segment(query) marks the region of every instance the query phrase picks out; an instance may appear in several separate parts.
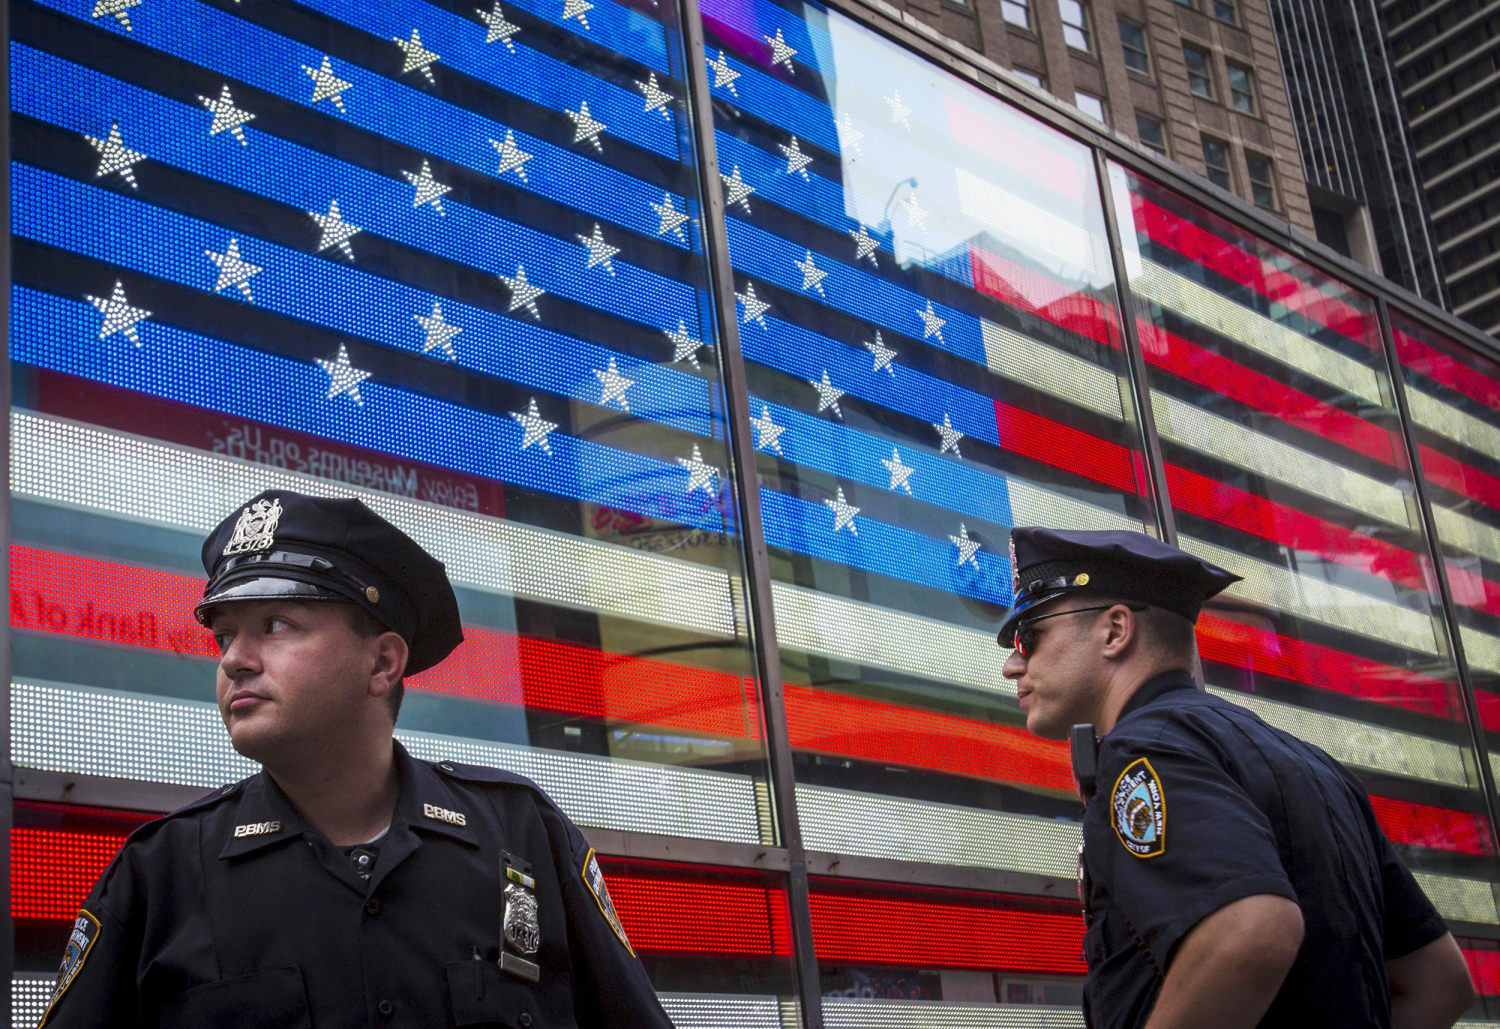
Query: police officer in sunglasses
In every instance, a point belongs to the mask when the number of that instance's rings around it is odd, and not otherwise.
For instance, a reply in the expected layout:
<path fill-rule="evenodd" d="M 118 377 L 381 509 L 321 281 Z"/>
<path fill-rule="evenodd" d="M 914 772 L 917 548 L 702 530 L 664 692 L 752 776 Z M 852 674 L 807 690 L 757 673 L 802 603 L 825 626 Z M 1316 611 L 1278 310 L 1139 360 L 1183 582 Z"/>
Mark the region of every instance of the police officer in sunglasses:
<path fill-rule="evenodd" d="M 1016 601 L 1000 632 L 1000 645 L 1013 648 L 1002 673 L 1014 681 L 1029 731 L 1049 739 L 1074 738 L 1075 769 L 1085 804 L 1079 886 L 1086 921 L 1084 1014 L 1092 1027 L 1328 1027 L 1449 1026 L 1474 1002 L 1465 960 L 1447 927 L 1379 828 L 1363 785 L 1333 759 L 1230 701 L 1200 689 L 1190 673 L 1195 661 L 1194 626 L 1203 603 L 1240 577 L 1143 534 L 1020 527 L 1010 537 Z"/>

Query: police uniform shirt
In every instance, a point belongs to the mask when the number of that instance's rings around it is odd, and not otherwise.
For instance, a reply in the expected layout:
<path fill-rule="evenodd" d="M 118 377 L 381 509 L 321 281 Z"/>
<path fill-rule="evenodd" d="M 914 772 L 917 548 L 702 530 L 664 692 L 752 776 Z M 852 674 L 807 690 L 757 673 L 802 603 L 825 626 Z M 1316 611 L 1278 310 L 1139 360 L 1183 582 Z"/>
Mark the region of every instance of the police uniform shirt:
<path fill-rule="evenodd" d="M 1299 954 L 1261 1026 L 1378 1027 L 1391 1024 L 1385 960 L 1405 955 L 1446 933 L 1447 927 L 1383 835 L 1360 782 L 1321 751 L 1267 725 L 1251 712 L 1198 689 L 1186 673 L 1174 672 L 1152 679 L 1135 694 L 1100 747 L 1096 790 L 1084 817 L 1083 891 L 1087 913 L 1085 1008 L 1094 1027 L 1135 1027 L 1146 1022 L 1178 944 L 1199 921 L 1238 898 L 1272 893 L 1298 902 L 1306 930 Z"/>
<path fill-rule="evenodd" d="M 347 1027 L 503 1026 L 518 1029 L 583 1026 L 671 1026 L 621 927 L 591 851 L 573 824 L 529 780 L 493 769 L 414 760 L 396 743 L 399 797 L 390 829 L 371 849 L 373 868 L 365 879 L 356 861 L 308 825 L 264 771 L 136 831 L 100 879 L 81 912 L 46 1026 Z M 503 854 L 533 879 L 540 945 L 529 958 L 540 970 L 535 984 L 500 969 L 506 874 Z"/>

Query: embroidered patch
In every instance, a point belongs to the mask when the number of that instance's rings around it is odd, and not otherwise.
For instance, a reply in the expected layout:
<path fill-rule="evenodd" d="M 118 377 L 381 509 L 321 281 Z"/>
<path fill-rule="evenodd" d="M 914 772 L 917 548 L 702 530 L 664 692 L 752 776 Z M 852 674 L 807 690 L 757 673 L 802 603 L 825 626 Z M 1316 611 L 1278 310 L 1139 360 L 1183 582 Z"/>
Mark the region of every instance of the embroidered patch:
<path fill-rule="evenodd" d="M 592 847 L 588 853 L 582 869 L 582 878 L 584 883 L 594 897 L 601 911 L 617 937 L 631 955 L 635 958 L 635 953 L 627 937 L 611 899 Z"/>
<path fill-rule="evenodd" d="M 58 1002 L 81 970 L 100 931 L 100 921 L 86 910 L 80 910 L 70 934 L 59 970 L 56 984 L 38 1026 L 44 1025 Z"/>
<path fill-rule="evenodd" d="M 1165 850 L 1165 801 L 1160 781 L 1147 758 L 1138 758 L 1127 766 L 1118 779 L 1111 798 L 1112 825 L 1123 846 L 1134 856 L 1145 859 L 1161 855 Z"/>

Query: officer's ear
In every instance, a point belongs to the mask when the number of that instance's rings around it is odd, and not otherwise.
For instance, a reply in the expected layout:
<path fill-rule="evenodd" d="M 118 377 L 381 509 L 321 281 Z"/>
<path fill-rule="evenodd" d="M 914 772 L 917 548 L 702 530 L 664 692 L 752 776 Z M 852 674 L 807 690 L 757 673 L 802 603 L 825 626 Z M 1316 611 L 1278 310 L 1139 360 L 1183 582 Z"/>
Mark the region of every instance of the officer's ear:
<path fill-rule="evenodd" d="M 1110 660 L 1125 657 L 1139 637 L 1142 627 L 1134 611 L 1126 603 L 1116 603 L 1104 612 L 1102 616 L 1106 623 L 1106 635 L 1102 655 Z"/>
<path fill-rule="evenodd" d="M 392 631 L 385 631 L 373 639 L 374 663 L 370 674 L 369 691 L 372 696 L 385 697 L 401 684 L 409 657 L 409 646 L 400 635 Z"/>

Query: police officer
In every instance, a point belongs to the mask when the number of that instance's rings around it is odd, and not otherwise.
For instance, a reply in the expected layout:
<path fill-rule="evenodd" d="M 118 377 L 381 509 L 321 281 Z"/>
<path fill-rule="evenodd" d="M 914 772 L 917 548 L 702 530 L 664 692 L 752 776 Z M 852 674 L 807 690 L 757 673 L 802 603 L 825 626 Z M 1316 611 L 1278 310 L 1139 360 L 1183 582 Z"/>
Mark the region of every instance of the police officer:
<path fill-rule="evenodd" d="M 105 871 L 76 919 L 43 1026 L 376 1027 L 503 1026 L 515 1029 L 584 1026 L 670 1026 L 616 914 L 593 852 L 573 824 L 531 781 L 486 767 L 415 760 L 392 737 L 404 676 L 434 666 L 462 641 L 456 598 L 442 566 L 410 538 L 355 499 L 321 499 L 275 489 L 261 494 L 220 523 L 202 548 L 209 582 L 196 613 L 218 644 L 217 700 L 233 746 L 265 770 L 137 830 Z"/>
<path fill-rule="evenodd" d="M 1380 830 L 1361 783 L 1325 753 L 1267 725 L 1253 713 L 1199 689 L 1189 672 L 1195 657 L 1193 625 L 1203 603 L 1239 577 L 1139 533 L 1014 529 L 1011 539 L 1016 601 L 1000 632 L 1001 645 L 1015 647 L 1002 672 L 1015 682 L 1028 729 L 1043 738 L 1064 739 L 1076 724 L 1075 769 L 1085 801 L 1079 887 L 1085 913 L 1085 1016 L 1094 1027 L 1177 1026 L 1373 1027 L 1449 1026 L 1474 1000 L 1466 964 L 1446 926 Z"/>

